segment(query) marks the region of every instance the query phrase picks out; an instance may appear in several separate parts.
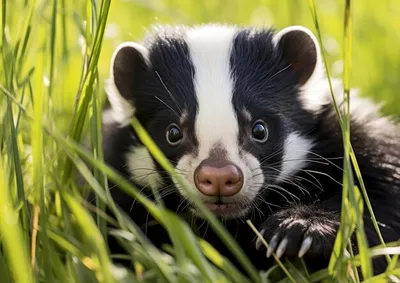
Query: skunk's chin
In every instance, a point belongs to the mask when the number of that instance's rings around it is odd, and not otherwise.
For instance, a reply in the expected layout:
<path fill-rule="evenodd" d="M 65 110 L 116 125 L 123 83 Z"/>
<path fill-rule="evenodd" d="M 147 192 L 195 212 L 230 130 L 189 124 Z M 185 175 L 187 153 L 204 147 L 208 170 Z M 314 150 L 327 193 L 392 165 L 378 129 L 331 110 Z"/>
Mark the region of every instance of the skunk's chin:
<path fill-rule="evenodd" d="M 240 218 L 247 214 L 249 210 L 248 206 L 246 206 L 243 204 L 236 202 L 220 202 L 222 201 L 214 202 L 206 201 L 204 203 L 207 209 L 211 212 L 217 217 L 223 219 L 229 219 Z M 198 216 L 201 217 L 201 213 L 198 213 L 196 208 L 192 206 L 192 212 Z"/>

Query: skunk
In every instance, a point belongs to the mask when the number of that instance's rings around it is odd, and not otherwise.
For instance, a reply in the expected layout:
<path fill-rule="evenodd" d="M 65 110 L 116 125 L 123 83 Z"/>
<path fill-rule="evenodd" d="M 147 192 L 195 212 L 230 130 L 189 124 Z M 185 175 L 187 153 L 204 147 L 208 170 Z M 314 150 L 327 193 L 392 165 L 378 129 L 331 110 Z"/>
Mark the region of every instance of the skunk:
<path fill-rule="evenodd" d="M 104 111 L 103 121 L 105 161 L 146 193 L 149 198 L 154 199 L 150 187 L 157 189 L 165 204 L 172 211 L 194 215 L 199 224 L 204 221 L 185 192 L 174 179 L 164 172 L 137 137 L 129 122 L 134 114 L 180 175 L 186 180 L 197 197 L 221 220 L 256 267 L 263 271 L 273 264 L 271 253 L 290 259 L 303 258 L 311 269 L 325 268 L 328 264 L 340 222 L 344 149 L 340 125 L 333 105 L 329 86 L 323 65 L 318 42 L 312 32 L 305 27 L 293 26 L 280 30 L 241 27 L 215 24 L 192 26 L 155 26 L 142 43 L 126 42 L 117 47 L 112 57 L 110 75 L 106 88 L 110 107 Z M 367 100 L 359 98 L 356 92 L 351 91 L 351 140 L 369 197 L 385 242 L 400 240 L 400 126 L 378 115 L 379 108 Z M 158 246 L 169 241 L 168 235 L 160 225 L 147 225 L 150 214 L 137 202 L 114 187 L 112 195 L 116 202 L 137 224 L 143 226 L 148 238 Z M 198 225 L 198 233 L 231 261 L 237 264 L 236 260 L 208 225 Z M 380 244 L 366 207 L 364 221 L 369 246 Z M 247 224 L 246 219 L 251 219 L 270 246 L 267 251 Z M 384 257 L 374 260 L 374 272 L 382 272 L 387 265 Z M 338 100 L 343 96 L 341 82 L 333 81 L 333 88 Z M 117 242 L 110 241 L 110 250 L 118 251 Z"/>

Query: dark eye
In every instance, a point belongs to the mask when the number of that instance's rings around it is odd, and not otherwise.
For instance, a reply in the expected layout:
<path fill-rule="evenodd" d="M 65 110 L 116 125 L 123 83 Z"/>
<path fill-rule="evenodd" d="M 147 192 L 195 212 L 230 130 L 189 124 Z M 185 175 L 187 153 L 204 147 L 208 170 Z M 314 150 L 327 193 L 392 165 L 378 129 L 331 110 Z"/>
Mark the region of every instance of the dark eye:
<path fill-rule="evenodd" d="M 268 138 L 268 131 L 266 126 L 264 122 L 259 120 L 255 122 L 252 129 L 252 137 L 255 141 L 260 142 L 265 142 Z"/>
<path fill-rule="evenodd" d="M 174 146 L 178 145 L 181 141 L 183 137 L 183 135 L 181 129 L 175 124 L 171 124 L 167 129 L 166 135 L 166 139 L 168 143 L 172 146 Z"/>

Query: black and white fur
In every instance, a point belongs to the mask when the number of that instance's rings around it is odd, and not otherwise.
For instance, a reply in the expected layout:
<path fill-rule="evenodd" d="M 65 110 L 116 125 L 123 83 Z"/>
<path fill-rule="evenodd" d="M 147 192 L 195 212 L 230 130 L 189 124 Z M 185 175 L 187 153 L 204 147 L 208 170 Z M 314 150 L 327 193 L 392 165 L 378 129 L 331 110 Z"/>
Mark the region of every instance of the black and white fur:
<path fill-rule="evenodd" d="M 257 268 L 266 269 L 272 264 L 268 258 L 272 252 L 291 258 L 302 257 L 314 268 L 321 268 L 327 265 L 339 224 L 341 203 L 343 148 L 340 127 L 333 107 L 317 41 L 312 33 L 304 27 L 294 26 L 276 32 L 272 30 L 220 25 L 204 25 L 195 27 L 173 26 L 155 27 L 142 44 L 130 42 L 123 43 L 116 50 L 111 61 L 111 76 L 107 84 L 107 93 L 111 106 L 104 114 L 104 147 L 106 161 L 143 189 L 153 186 L 159 190 L 169 208 L 180 212 L 188 210 L 196 214 L 185 194 L 151 157 L 146 148 L 139 142 L 129 124 L 129 119 L 135 114 L 178 171 L 191 185 L 197 196 L 212 207 Z M 377 107 L 352 92 L 351 107 L 351 139 L 372 205 L 385 241 L 398 240 L 400 235 L 400 128 L 377 114 Z M 244 184 L 240 192 L 231 197 L 212 197 L 204 195 L 194 185 L 194 170 L 206 158 L 222 158 L 234 163 L 243 171 Z M 121 207 L 128 212 L 138 224 L 146 228 L 147 235 L 157 246 L 168 241 L 167 235 L 159 225 L 147 227 L 148 213 L 137 203 L 116 189 L 112 189 L 113 196 Z M 233 257 L 207 225 L 200 225 L 199 234 L 234 262 Z M 183 138 L 177 146 L 171 146 L 166 139 L 166 132 L 170 124 L 175 124 L 182 130 Z M 256 121 L 262 121 L 267 128 L 268 138 L 263 143 L 252 139 L 252 127 Z M 272 247 L 267 253 L 246 223 L 244 219 L 251 219 Z M 364 215 L 369 244 L 373 246 L 379 243 L 368 213 Z M 384 271 L 385 260 L 377 260 L 375 264 L 376 272 Z M 342 97 L 341 84 L 335 81 L 334 88 L 338 99 Z M 143 190 L 151 198 L 151 190 Z M 112 242 L 111 249 L 115 252 L 116 246 Z"/>

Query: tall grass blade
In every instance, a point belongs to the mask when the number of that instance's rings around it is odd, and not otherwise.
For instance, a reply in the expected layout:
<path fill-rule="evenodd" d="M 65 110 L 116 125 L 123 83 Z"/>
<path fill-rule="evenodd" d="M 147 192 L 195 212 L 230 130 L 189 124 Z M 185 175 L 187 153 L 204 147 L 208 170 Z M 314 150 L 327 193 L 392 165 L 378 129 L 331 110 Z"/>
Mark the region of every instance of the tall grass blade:
<path fill-rule="evenodd" d="M 71 127 L 68 135 L 74 140 L 78 142 L 81 138 L 83 129 L 87 115 L 88 108 L 92 97 L 94 83 L 97 76 L 97 66 L 99 58 L 106 25 L 111 2 L 110 0 L 103 0 L 102 8 L 100 11 L 99 20 L 99 24 L 96 32 L 88 61 L 88 67 L 83 79 L 82 88 L 78 92 L 74 115 L 72 119 Z M 72 163 L 70 159 L 66 159 L 64 165 L 63 183 L 66 183 L 72 172 Z"/>
<path fill-rule="evenodd" d="M 111 283 L 115 282 L 111 270 L 112 265 L 109 257 L 104 239 L 97 229 L 96 224 L 94 223 L 92 218 L 87 212 L 80 204 L 77 200 L 77 196 L 73 196 L 63 191 L 62 196 L 75 218 L 83 233 L 84 238 L 89 250 L 93 253 L 90 257 L 90 266 L 96 271 L 97 279 L 101 282 L 107 282 Z"/>
<path fill-rule="evenodd" d="M 8 267 L 11 272 L 15 282 L 22 283 L 30 283 L 34 282 L 33 274 L 29 264 L 28 248 L 22 236 L 24 234 L 21 228 L 18 218 L 18 214 L 15 210 L 13 201 L 10 194 L 10 189 L 7 185 L 6 181 L 7 179 L 5 174 L 6 168 L 4 165 L 2 157 L 0 155 L 0 210 L 1 214 L 0 221 L 0 231 L 3 249 L 5 253 Z"/>

